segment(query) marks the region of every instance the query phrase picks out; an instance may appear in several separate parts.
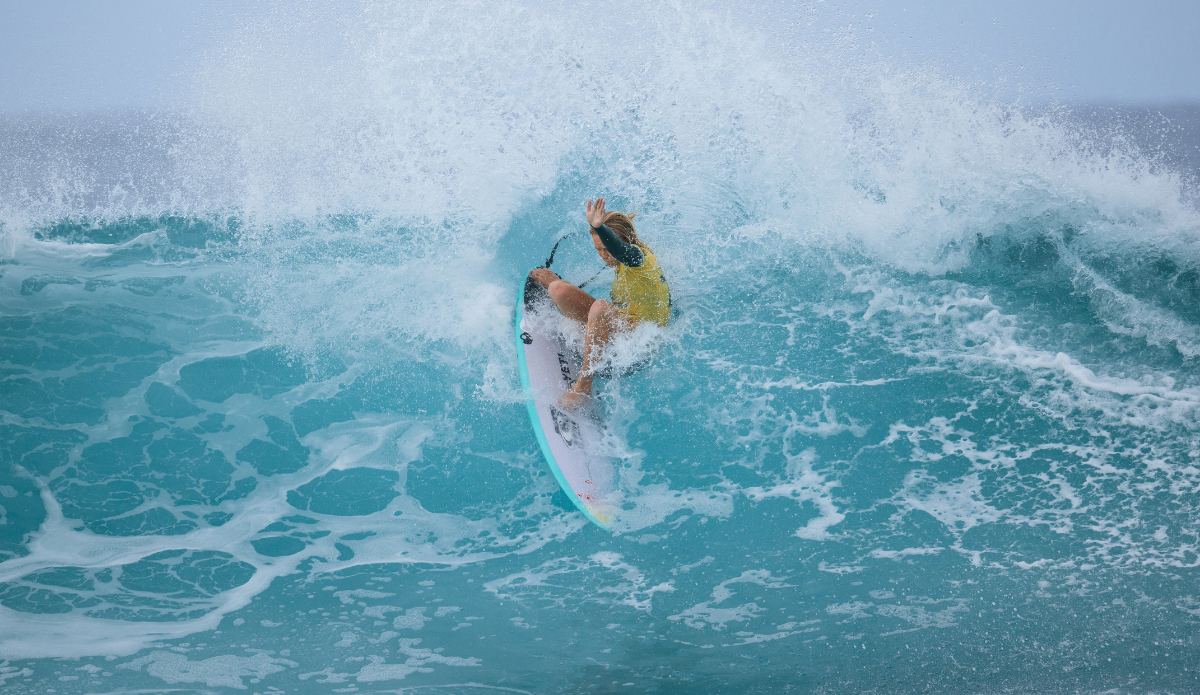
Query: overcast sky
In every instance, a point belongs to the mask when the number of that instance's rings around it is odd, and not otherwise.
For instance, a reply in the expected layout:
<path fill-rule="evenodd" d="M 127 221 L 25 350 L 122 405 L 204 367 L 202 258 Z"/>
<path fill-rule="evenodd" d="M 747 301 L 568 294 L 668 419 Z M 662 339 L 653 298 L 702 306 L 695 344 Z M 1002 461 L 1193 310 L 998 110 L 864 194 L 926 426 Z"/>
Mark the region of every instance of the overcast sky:
<path fill-rule="evenodd" d="M 885 3 L 830 0 L 813 4 L 823 27 L 852 27 L 856 38 L 899 64 L 933 63 L 946 73 L 981 83 L 1001 85 L 997 91 L 1008 98 L 1073 102 L 1144 104 L 1200 103 L 1200 0 L 991 0 L 891 0 Z M 188 91 L 191 72 L 206 52 L 219 51 L 224 39 L 262 5 L 213 0 L 0 0 L 0 110 L 78 110 L 166 105 Z M 793 9 L 798 3 L 782 0 L 775 7 Z"/>
<path fill-rule="evenodd" d="M 1036 100 L 1052 97 L 1071 102 L 1146 104 L 1200 103 L 1200 0 L 947 0 L 895 1 L 880 5 L 872 22 L 885 52 L 898 57 L 936 62 L 944 71 L 962 77 L 1006 82 L 1008 90 Z M 861 9 L 870 3 L 841 3 Z"/>

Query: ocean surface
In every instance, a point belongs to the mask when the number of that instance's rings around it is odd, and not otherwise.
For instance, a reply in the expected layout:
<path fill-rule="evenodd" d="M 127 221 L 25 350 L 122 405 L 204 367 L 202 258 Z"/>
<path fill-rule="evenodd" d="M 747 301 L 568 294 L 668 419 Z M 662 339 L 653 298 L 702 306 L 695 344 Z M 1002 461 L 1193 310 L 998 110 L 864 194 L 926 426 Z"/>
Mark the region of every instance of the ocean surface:
<path fill-rule="evenodd" d="M 274 12 L 196 70 L 193 106 L 166 111 L 9 115 L 0 120 L 0 691 L 7 693 L 1187 693 L 1200 691 L 1200 249 L 1200 108 L 1120 109 L 1009 102 L 926 69 L 893 66 L 841 37 L 806 31 L 802 15 L 788 31 L 761 31 L 771 21 L 662 8 L 651 17 L 616 12 L 595 32 L 564 11 L 454 4 L 311 16 Z M 583 200 L 599 196 L 636 218 L 670 280 L 677 314 L 649 369 L 597 387 L 624 502 L 611 534 L 587 523 L 562 494 L 541 457 L 519 385 L 512 322 L 519 283 L 562 236 L 555 269 L 578 283 L 602 268 L 583 229 Z"/>

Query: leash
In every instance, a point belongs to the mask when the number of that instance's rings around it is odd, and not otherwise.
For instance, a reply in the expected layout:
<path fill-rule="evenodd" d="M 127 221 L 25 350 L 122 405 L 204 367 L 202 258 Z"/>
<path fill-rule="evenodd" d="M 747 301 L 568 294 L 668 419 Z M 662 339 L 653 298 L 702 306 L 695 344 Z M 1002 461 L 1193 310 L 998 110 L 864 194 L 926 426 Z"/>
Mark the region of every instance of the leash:
<path fill-rule="evenodd" d="M 547 269 L 549 269 L 553 261 L 555 255 L 560 244 L 569 237 L 574 236 L 575 233 L 570 233 L 558 239 L 554 245 L 548 257 L 543 266 Z M 594 280 L 608 268 L 603 268 L 590 278 L 576 287 L 581 289 Z"/>
<path fill-rule="evenodd" d="M 556 252 L 561 242 L 574 235 L 574 233 L 569 233 L 561 237 L 555 243 L 549 256 L 545 262 L 543 267 L 549 269 L 553 261 Z"/>
<path fill-rule="evenodd" d="M 586 281 L 576 286 L 581 289 L 594 280 L 602 273 L 608 268 L 603 268 L 596 273 L 590 278 Z"/>

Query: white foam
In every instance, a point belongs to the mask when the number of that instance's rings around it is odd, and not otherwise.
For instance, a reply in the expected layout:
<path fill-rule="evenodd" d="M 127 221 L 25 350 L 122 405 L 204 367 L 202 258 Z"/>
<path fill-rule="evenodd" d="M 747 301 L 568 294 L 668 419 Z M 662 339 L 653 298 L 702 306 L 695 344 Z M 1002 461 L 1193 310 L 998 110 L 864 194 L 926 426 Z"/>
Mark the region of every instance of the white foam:
<path fill-rule="evenodd" d="M 980 524 L 994 523 L 1005 518 L 1005 513 L 988 504 L 981 489 L 982 483 L 979 474 L 969 474 L 951 482 L 939 482 L 928 477 L 926 471 L 916 470 L 906 476 L 902 490 L 897 495 L 897 502 L 903 509 L 924 511 L 937 519 L 953 532 L 961 534 Z"/>
<path fill-rule="evenodd" d="M 746 583 L 773 589 L 794 587 L 780 578 L 774 577 L 769 570 L 747 570 L 737 577 L 721 582 L 712 589 L 712 600 L 696 604 L 680 613 L 668 616 L 669 621 L 683 621 L 687 626 L 698 629 L 709 627 L 717 631 L 724 631 L 728 622 L 743 622 L 754 619 L 767 610 L 752 602 L 723 608 L 718 606 L 737 594 L 728 587 L 735 584 Z"/>
<path fill-rule="evenodd" d="M 560 586 L 550 581 L 552 577 L 584 572 L 586 577 L 598 580 L 598 586 L 590 589 L 586 595 L 589 601 L 602 601 L 609 604 L 626 606 L 638 611 L 650 611 L 654 594 L 675 591 L 672 580 L 650 586 L 645 574 L 636 567 L 623 561 L 622 555 L 611 551 L 593 553 L 586 562 L 573 557 L 556 558 L 534 568 L 502 577 L 484 584 L 484 589 L 502 599 L 521 601 L 544 601 L 559 604 L 567 600 L 579 600 L 583 595 L 574 595 L 571 587 Z M 605 572 L 587 572 L 599 569 Z"/>
<path fill-rule="evenodd" d="M 355 677 L 355 681 L 363 683 L 402 679 L 414 672 L 430 673 L 435 669 L 424 665 L 431 663 L 462 667 L 479 666 L 482 661 L 473 657 L 466 658 L 441 655 L 432 650 L 415 647 L 422 641 L 418 639 L 403 639 L 399 641 L 398 651 L 407 657 L 403 664 L 387 663 L 385 658 L 380 656 L 367 656 L 369 663 L 361 668 Z"/>
<path fill-rule="evenodd" d="M 90 654 L 131 654 L 162 639 L 180 638 L 197 631 L 216 629 L 226 614 L 241 609 L 279 577 L 292 574 L 309 558 L 322 558 L 313 571 L 331 572 L 361 564 L 424 562 L 468 564 L 519 549 L 531 549 L 580 527 L 583 521 L 552 512 L 548 496 L 535 492 L 497 508 L 497 515 L 473 521 L 450 514 L 430 514 L 416 500 L 401 492 L 386 509 L 370 516 L 342 517 L 304 512 L 318 522 L 307 530 L 331 532 L 322 538 L 310 538 L 304 551 L 285 557 L 265 558 L 249 544 L 265 526 L 300 512 L 287 502 L 288 492 L 333 470 L 367 466 L 403 471 L 440 427 L 394 418 L 367 416 L 310 434 L 304 442 L 314 450 L 308 466 L 295 473 L 259 478 L 259 486 L 244 499 L 224 506 L 233 516 L 221 527 L 203 527 L 183 535 L 109 537 L 81 530 L 68 518 L 44 481 L 38 481 L 48 518 L 27 542 L 28 555 L 0 563 L 0 581 L 16 581 L 40 569 L 63 566 L 99 569 L 127 564 L 165 550 L 218 548 L 255 569 L 248 583 L 212 596 L 192 599 L 188 610 L 207 609 L 202 617 L 172 622 L 104 621 L 76 614 L 46 615 L 23 613 L 0 606 L 6 629 L 0 639 L 0 654 L 17 658 Z M 266 436 L 258 414 L 275 412 L 284 417 L 293 405 L 312 394 L 311 383 L 270 399 L 236 396 L 222 404 L 236 424 L 244 412 L 247 425 L 215 436 L 210 444 L 225 450 L 230 458 L 254 436 Z M 543 522 L 511 539 L 498 531 L 498 526 L 518 510 L 543 518 Z M 419 629 L 427 618 L 419 607 L 396 619 L 396 628 Z M 391 594 L 359 588 L 337 595 L 343 603 Z M 127 426 L 95 430 L 89 444 L 128 434 Z M 338 560 L 337 541 L 354 549 L 353 560 Z M 482 533 L 490 539 L 475 551 L 465 550 L 460 541 L 475 543 Z M 170 507 L 161 497 L 138 508 Z M 354 541 L 339 540 L 342 535 L 374 534 Z M 125 397 L 117 406 L 124 408 L 134 402 Z M 533 479 L 547 486 L 553 481 Z"/>
<path fill-rule="evenodd" d="M 1038 385 L 1053 388 L 1048 398 L 1024 399 L 1029 406 L 1060 418 L 1070 418 L 1072 412 L 1098 413 L 1114 422 L 1139 427 L 1193 426 L 1200 407 L 1200 384 L 1177 388 L 1175 374 L 1147 369 L 1140 379 L 1098 372 L 1065 353 L 1026 344 L 1021 318 L 1004 313 L 987 297 L 971 297 L 972 288 L 943 282 L 933 287 L 934 293 L 920 287 L 903 287 L 876 270 L 844 271 L 857 283 L 854 292 L 872 293 L 867 312 L 861 316 L 866 328 L 877 332 L 901 353 L 957 366 L 969 372 L 999 368 L 1024 372 Z M 897 328 L 876 326 L 872 320 L 881 312 L 886 312 L 892 321 L 900 322 L 904 330 L 917 333 L 917 341 Z"/>
<path fill-rule="evenodd" d="M 227 687 L 242 690 L 248 689 L 243 678 L 249 677 L 253 683 L 257 683 L 268 676 L 299 665 L 286 659 L 272 658 L 263 652 L 247 657 L 228 655 L 213 657 L 199 661 L 191 661 L 185 655 L 166 651 L 155 651 L 148 655 L 117 665 L 117 668 L 139 671 L 144 667 L 146 673 L 170 684 L 185 683 L 202 683 L 210 687 Z"/>
<path fill-rule="evenodd" d="M 417 607 L 406 610 L 404 615 L 396 617 L 393 621 L 393 628 L 399 630 L 407 629 L 410 630 L 418 630 L 422 629 L 425 623 L 432 619 L 424 615 L 425 607 Z"/>
<path fill-rule="evenodd" d="M 1173 312 L 1138 299 L 1117 289 L 1098 274 L 1076 259 L 1075 264 L 1076 273 L 1072 281 L 1077 292 L 1088 297 L 1091 308 L 1112 332 L 1146 340 L 1146 344 L 1162 347 L 1171 345 L 1187 358 L 1194 358 L 1200 355 L 1200 328 L 1184 320 Z"/>
<path fill-rule="evenodd" d="M 826 613 L 836 616 L 847 616 L 838 622 L 843 623 L 873 618 L 888 618 L 901 620 L 909 624 L 911 628 L 880 633 L 884 636 L 921 629 L 934 628 L 942 629 L 956 626 L 962 614 L 968 611 L 969 599 L 931 599 L 924 597 L 908 597 L 908 604 L 877 604 L 873 602 L 855 601 L 832 604 L 826 607 Z M 939 610 L 931 610 L 927 607 L 939 606 L 943 604 L 949 604 Z"/>
<path fill-rule="evenodd" d="M 836 480 L 829 480 L 812 468 L 816 457 L 815 450 L 810 448 L 797 455 L 788 455 L 785 448 L 785 455 L 787 459 L 786 480 L 769 488 L 756 486 L 743 488 L 740 492 L 754 502 L 766 498 L 779 497 L 792 499 L 798 503 L 809 501 L 817 507 L 820 514 L 798 530 L 793 535 L 807 540 L 820 541 L 830 539 L 828 529 L 842 521 L 846 517 L 833 502 L 832 491 L 841 483 Z M 804 427 L 796 427 L 796 431 L 805 431 Z M 790 431 L 783 436 L 786 442 Z"/>

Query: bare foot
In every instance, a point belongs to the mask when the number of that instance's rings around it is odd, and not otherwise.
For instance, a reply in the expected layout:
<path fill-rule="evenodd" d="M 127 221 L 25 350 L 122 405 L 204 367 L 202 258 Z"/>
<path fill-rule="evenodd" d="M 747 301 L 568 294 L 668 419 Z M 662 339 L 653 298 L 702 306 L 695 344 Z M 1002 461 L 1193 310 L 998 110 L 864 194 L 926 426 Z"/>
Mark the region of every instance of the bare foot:
<path fill-rule="evenodd" d="M 532 270 L 529 272 L 530 277 L 543 286 L 548 287 L 554 281 L 561 279 L 558 275 L 546 268 L 540 267 Z"/>
<path fill-rule="evenodd" d="M 576 411 L 582 409 L 590 404 L 592 400 L 592 396 L 579 390 L 574 386 L 560 396 L 558 403 L 561 408 L 568 410 Z"/>

